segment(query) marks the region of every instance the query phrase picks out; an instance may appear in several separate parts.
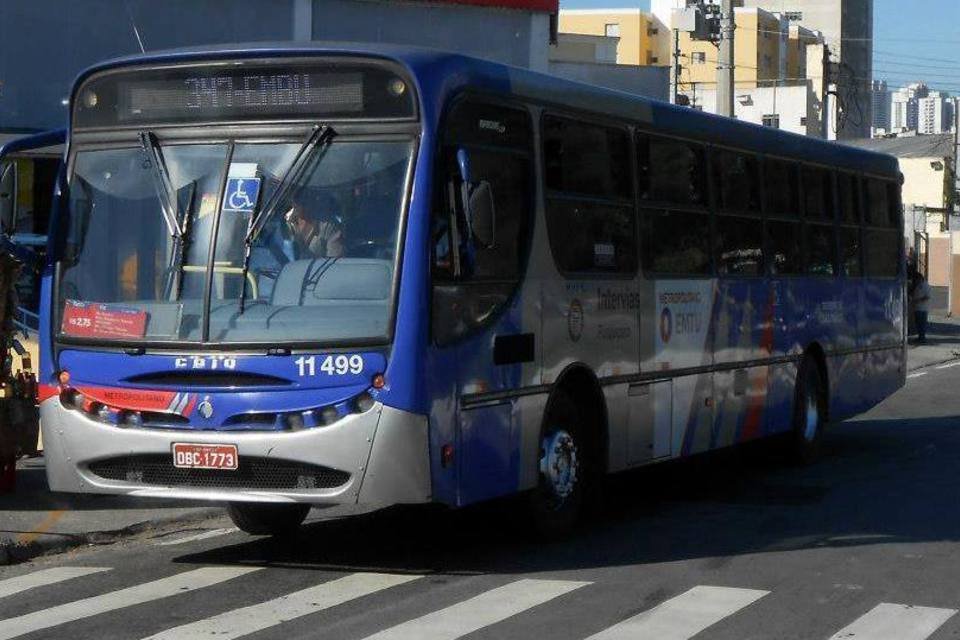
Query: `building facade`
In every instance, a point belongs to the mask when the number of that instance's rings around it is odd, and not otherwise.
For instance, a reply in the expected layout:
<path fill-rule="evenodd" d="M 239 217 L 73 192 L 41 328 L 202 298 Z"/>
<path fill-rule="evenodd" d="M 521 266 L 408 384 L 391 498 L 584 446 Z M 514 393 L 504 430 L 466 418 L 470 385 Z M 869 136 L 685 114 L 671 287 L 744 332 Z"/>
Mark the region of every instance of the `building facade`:
<path fill-rule="evenodd" d="M 558 0 L 443 0 L 398 2 L 383 0 L 180 0 L 81 0 L 3 0 L 0 4 L 0 35 L 6 55 L 0 56 L 0 131 L 26 131 L 65 126 L 67 111 L 63 103 L 78 72 L 102 60 L 148 51 L 190 46 L 265 41 L 297 41 L 324 40 L 377 42 L 425 46 L 455 51 L 547 72 L 552 13 L 557 12 Z"/>
<path fill-rule="evenodd" d="M 832 64 L 831 84 L 835 84 L 838 97 L 835 121 L 829 126 L 837 139 L 865 138 L 869 136 L 872 123 L 871 83 L 873 72 L 872 60 L 873 48 L 873 0 L 741 0 L 744 7 L 757 7 L 779 12 L 791 23 L 822 34 L 829 51 Z"/>
<path fill-rule="evenodd" d="M 918 99 L 918 120 L 917 133 L 930 135 L 950 132 L 953 128 L 955 103 L 945 92 L 931 91 L 925 97 Z"/>
<path fill-rule="evenodd" d="M 890 132 L 896 132 L 917 131 L 919 124 L 919 100 L 926 97 L 929 93 L 928 87 L 922 83 L 913 83 L 895 90 L 891 95 L 891 121 Z"/>
<path fill-rule="evenodd" d="M 777 86 L 759 87 L 746 91 L 736 90 L 734 96 L 734 107 L 735 117 L 741 120 L 806 136 L 821 137 L 822 130 L 817 99 L 809 83 L 786 86 Z M 701 89 L 691 97 L 694 108 L 710 112 L 716 112 L 716 88 Z"/>
<path fill-rule="evenodd" d="M 558 17 L 559 32 L 573 34 L 614 37 L 618 38 L 616 62 L 620 64 L 646 66 L 670 66 L 669 49 L 670 35 L 663 25 L 654 20 L 652 15 L 639 9 L 561 10 Z"/>
<path fill-rule="evenodd" d="M 891 100 L 892 96 L 886 81 L 880 80 L 874 80 L 872 84 L 871 100 L 872 104 L 872 124 L 873 130 L 872 135 L 889 132 L 891 128 Z"/>

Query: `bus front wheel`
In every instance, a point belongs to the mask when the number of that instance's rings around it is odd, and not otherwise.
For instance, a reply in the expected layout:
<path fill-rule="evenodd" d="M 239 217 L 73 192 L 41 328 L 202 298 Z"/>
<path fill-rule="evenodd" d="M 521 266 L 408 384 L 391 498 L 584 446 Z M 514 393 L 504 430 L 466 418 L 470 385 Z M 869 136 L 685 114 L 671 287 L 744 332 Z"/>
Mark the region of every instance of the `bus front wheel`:
<path fill-rule="evenodd" d="M 534 526 L 538 534 L 544 537 L 556 537 L 569 532 L 577 522 L 584 500 L 584 487 L 588 471 L 587 464 L 588 460 L 578 406 L 567 396 L 557 396 L 551 404 L 551 410 L 541 436 L 538 461 L 539 465 L 539 484 L 530 494 L 530 509 Z"/>
<path fill-rule="evenodd" d="M 814 358 L 807 356 L 802 361 L 798 371 L 795 394 L 791 455 L 797 463 L 808 464 L 816 460 L 821 455 L 822 441 L 827 411 L 826 398 L 822 374 Z"/>
<path fill-rule="evenodd" d="M 232 521 L 240 530 L 253 535 L 281 535 L 293 533 L 303 522 L 310 510 L 310 505 L 306 504 L 243 503 L 233 502 L 228 504 L 228 513 Z"/>

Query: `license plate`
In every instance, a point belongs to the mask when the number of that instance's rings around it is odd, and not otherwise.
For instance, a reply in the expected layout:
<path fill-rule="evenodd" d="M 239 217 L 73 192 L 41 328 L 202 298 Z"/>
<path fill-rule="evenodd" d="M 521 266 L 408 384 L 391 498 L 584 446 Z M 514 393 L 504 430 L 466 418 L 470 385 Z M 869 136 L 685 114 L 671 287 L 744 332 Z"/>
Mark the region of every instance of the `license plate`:
<path fill-rule="evenodd" d="M 173 443 L 173 458 L 174 466 L 178 468 L 201 469 L 236 470 L 238 466 L 238 454 L 236 445 L 217 445 L 182 443 Z"/>

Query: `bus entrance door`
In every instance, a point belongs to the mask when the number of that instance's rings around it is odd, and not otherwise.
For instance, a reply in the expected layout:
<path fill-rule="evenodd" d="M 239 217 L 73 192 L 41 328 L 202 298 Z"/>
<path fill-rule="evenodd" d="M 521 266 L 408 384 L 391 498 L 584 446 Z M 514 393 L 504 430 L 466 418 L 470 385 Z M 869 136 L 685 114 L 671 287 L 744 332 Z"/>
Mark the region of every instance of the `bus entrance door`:
<path fill-rule="evenodd" d="M 658 382 L 634 384 L 629 387 L 629 421 L 628 444 L 628 465 L 641 464 L 658 458 L 667 457 L 672 454 L 672 380 Z"/>

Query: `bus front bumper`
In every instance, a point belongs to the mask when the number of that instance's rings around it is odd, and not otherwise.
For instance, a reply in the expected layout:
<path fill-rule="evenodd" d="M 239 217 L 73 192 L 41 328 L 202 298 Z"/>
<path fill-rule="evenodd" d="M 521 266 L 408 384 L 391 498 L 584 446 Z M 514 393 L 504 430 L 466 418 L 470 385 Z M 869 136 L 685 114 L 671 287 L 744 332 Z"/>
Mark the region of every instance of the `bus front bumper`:
<path fill-rule="evenodd" d="M 92 493 L 173 499 L 256 502 L 290 502 L 333 505 L 358 504 L 374 507 L 427 502 L 431 499 L 427 417 L 377 404 L 365 413 L 348 415 L 332 425 L 293 432 L 254 432 L 121 428 L 97 421 L 80 411 L 65 408 L 57 396 L 44 400 L 40 408 L 47 476 L 51 491 L 74 493 Z M 174 467 L 172 451 L 174 443 L 235 445 L 240 463 L 238 470 L 187 470 Z"/>

